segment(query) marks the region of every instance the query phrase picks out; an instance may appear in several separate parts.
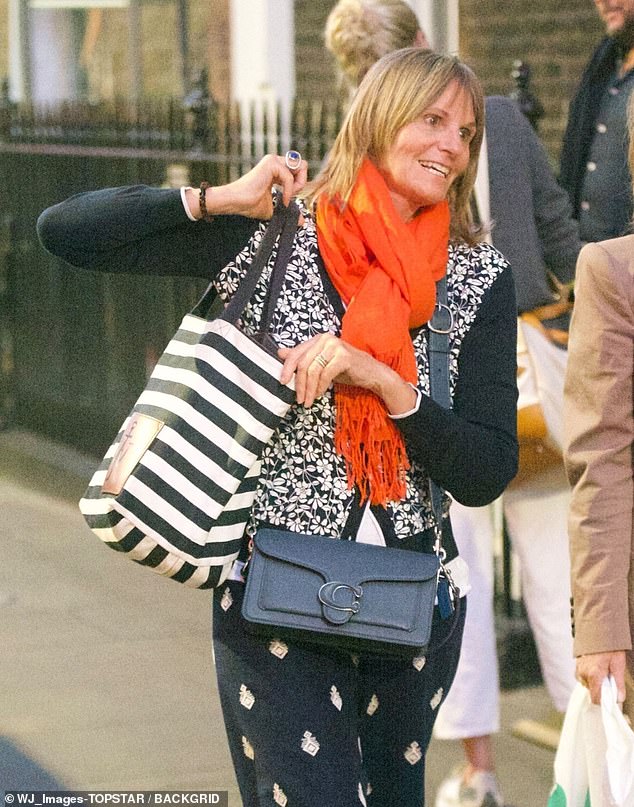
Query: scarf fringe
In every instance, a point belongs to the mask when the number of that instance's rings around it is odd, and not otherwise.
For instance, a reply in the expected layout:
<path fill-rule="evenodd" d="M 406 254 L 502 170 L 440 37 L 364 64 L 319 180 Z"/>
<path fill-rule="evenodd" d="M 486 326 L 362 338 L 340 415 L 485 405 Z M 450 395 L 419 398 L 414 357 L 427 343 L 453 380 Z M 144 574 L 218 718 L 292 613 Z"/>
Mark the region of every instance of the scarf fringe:
<path fill-rule="evenodd" d="M 337 419 L 335 435 L 335 449 L 344 458 L 349 487 L 358 486 L 362 503 L 368 500 L 373 504 L 386 505 L 388 501 L 397 501 L 404 498 L 406 491 L 406 471 L 410 468 L 403 439 L 398 429 L 387 416 L 385 407 L 377 396 L 355 387 L 338 385 L 336 389 L 337 407 Z"/>

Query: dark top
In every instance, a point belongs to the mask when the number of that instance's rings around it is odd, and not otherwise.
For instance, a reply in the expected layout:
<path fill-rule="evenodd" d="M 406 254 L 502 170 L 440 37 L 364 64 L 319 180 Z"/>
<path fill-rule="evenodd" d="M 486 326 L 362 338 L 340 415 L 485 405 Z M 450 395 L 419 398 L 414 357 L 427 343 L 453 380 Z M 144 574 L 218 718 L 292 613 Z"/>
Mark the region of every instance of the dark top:
<path fill-rule="evenodd" d="M 486 130 L 492 229 L 491 234 L 492 242 L 508 260 L 513 271 L 519 313 L 550 303 L 555 299 L 549 277 L 549 271 L 564 285 L 574 279 L 577 256 L 582 244 L 567 194 L 557 183 L 542 143 L 514 100 L 497 96 L 486 98 Z M 567 318 L 556 323 L 556 327 L 567 328 Z"/>
<path fill-rule="evenodd" d="M 572 203 L 574 216 L 579 217 L 584 194 L 584 184 L 588 170 L 588 163 L 597 162 L 589 156 L 595 140 L 604 142 L 603 146 L 597 145 L 597 155 L 602 161 L 603 149 L 609 146 L 616 147 L 617 153 L 624 156 L 626 147 L 624 141 L 618 142 L 618 130 L 624 131 L 625 121 L 621 121 L 617 127 L 600 118 L 622 108 L 623 95 L 617 105 L 603 103 L 611 85 L 619 91 L 619 83 L 623 85 L 623 94 L 628 94 L 632 87 L 630 74 L 619 81 L 616 77 L 622 54 L 619 43 L 611 37 L 605 37 L 599 44 L 583 73 L 578 89 L 570 105 L 567 127 L 564 136 L 560 161 L 560 182 L 567 191 Z M 584 218 L 584 229 L 581 233 L 582 240 L 595 235 L 605 238 L 621 235 L 632 214 L 631 180 L 625 180 L 630 174 L 624 174 L 621 155 L 621 166 L 613 179 L 620 184 L 612 186 L 611 195 L 629 199 L 629 204 L 615 213 L 610 207 L 614 221 L 594 221 L 594 217 L 601 215 L 599 199 L 611 194 L 607 187 L 608 173 L 596 183 L 593 177 L 586 187 L 587 192 L 594 195 L 594 184 L 602 195 L 584 199 L 591 204 L 595 203 L 591 216 Z M 597 132 L 597 124 L 609 125 L 613 131 Z"/>
<path fill-rule="evenodd" d="M 598 113 L 595 123 L 595 134 L 591 142 L 582 181 L 580 201 L 579 224 L 584 241 L 601 241 L 620 236 L 628 230 L 632 215 L 632 186 L 628 163 L 627 107 L 629 96 L 634 86 L 634 69 L 621 78 L 616 71 L 611 77 L 601 99 Z"/>

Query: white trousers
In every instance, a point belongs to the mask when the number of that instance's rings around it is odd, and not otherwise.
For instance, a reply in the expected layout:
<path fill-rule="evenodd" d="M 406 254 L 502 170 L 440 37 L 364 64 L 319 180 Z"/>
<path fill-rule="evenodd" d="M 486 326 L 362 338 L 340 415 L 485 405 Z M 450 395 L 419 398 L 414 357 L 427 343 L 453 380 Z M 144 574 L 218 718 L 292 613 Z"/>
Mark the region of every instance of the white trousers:
<path fill-rule="evenodd" d="M 575 683 L 570 618 L 570 567 L 567 528 L 569 490 L 563 467 L 556 467 L 530 482 L 507 491 L 503 497 L 503 510 L 512 546 L 519 559 L 522 596 L 535 640 L 544 681 L 554 706 L 559 711 L 564 711 Z M 462 739 L 490 734 L 499 730 L 499 690 L 493 605 L 493 563 L 492 546 L 494 531 L 491 508 L 466 508 L 454 502 L 451 508 L 452 525 L 459 550 L 469 565 L 472 588 L 468 598 L 467 616 L 459 665 L 453 685 L 439 712 L 435 727 L 435 736 L 441 739 Z"/>
<path fill-rule="evenodd" d="M 563 466 L 556 466 L 529 484 L 508 490 L 503 497 L 504 513 L 511 543 L 520 560 L 522 595 L 535 640 L 544 682 L 555 708 L 561 712 L 565 712 L 575 681 L 575 666 L 570 611 L 570 561 L 567 522 L 570 492 Z"/>
<path fill-rule="evenodd" d="M 454 681 L 448 695 L 439 710 L 434 729 L 434 736 L 440 739 L 460 739 L 490 734 L 499 730 L 499 687 L 493 603 L 494 584 L 493 567 L 493 544 L 494 528 L 492 507 L 467 508 L 453 501 L 450 512 L 452 527 L 460 554 L 468 564 L 471 589 L 467 598 L 467 610 L 459 663 Z"/>

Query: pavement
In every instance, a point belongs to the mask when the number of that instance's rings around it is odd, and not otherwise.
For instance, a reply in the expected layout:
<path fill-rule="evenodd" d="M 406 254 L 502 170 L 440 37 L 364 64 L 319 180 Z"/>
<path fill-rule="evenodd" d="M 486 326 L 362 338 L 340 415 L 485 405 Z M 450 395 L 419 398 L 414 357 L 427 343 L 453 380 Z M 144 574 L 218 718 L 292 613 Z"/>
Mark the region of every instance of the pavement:
<path fill-rule="evenodd" d="M 229 791 L 229 807 L 241 805 L 226 744 L 215 680 L 210 639 L 210 595 L 164 580 L 109 550 L 88 530 L 76 505 L 98 460 L 27 432 L 8 430 L 0 432 L 0 790 L 90 790 Z M 514 729 L 520 720 L 538 726 L 548 722 L 551 706 L 542 685 L 502 691 L 502 729 L 495 739 L 498 775 L 508 805 L 515 807 L 545 807 L 552 782 L 553 750 L 522 738 Z M 433 806 L 433 794 L 445 774 L 463 759 L 459 743 L 432 741 L 427 760 L 427 804 Z"/>

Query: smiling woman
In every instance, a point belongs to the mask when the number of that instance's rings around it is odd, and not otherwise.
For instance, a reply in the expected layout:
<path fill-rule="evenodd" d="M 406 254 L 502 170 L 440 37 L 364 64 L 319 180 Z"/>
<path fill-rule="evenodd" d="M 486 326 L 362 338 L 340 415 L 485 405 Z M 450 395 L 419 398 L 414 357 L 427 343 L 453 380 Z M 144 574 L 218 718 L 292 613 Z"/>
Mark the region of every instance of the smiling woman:
<path fill-rule="evenodd" d="M 452 684 L 459 653 L 465 609 L 451 627 L 449 594 L 435 610 L 431 642 L 438 648 L 425 659 L 421 650 L 404 659 L 349 653 L 275 635 L 268 641 L 251 634 L 242 615 L 245 564 L 250 559 L 254 536 L 264 528 L 283 531 L 297 545 L 321 536 L 425 553 L 432 552 L 441 532 L 446 571 L 464 596 L 469 590 L 468 570 L 458 553 L 448 516 L 448 498 L 436 525 L 430 480 L 466 504 L 486 504 L 497 497 L 516 472 L 515 301 L 510 267 L 493 246 L 478 243 L 468 207 L 483 130 L 483 93 L 471 70 L 455 58 L 413 48 L 385 56 L 365 77 L 321 174 L 307 187 L 305 160 L 291 170 L 283 156 L 268 155 L 240 179 L 220 187 L 196 189 L 116 188 L 80 194 L 42 213 L 38 226 L 44 247 L 83 268 L 144 273 L 200 274 L 214 283 L 222 300 L 228 302 L 249 270 L 273 210 L 272 185 L 282 186 L 284 203 L 302 193 L 303 225 L 290 231 L 293 247 L 268 333 L 278 347 L 281 382 L 295 381 L 295 402 L 262 451 L 257 486 L 239 556 L 226 579 L 214 593 L 213 627 L 216 670 L 227 735 L 244 804 L 300 804 L 304 807 L 421 807 L 424 803 L 425 755 L 438 708 Z M 439 284 L 444 285 L 452 323 L 444 375 L 452 394 L 452 408 L 441 407 L 431 396 L 428 339 Z M 242 316 L 242 329 L 251 336 L 262 330 L 270 273 L 265 270 Z"/>

